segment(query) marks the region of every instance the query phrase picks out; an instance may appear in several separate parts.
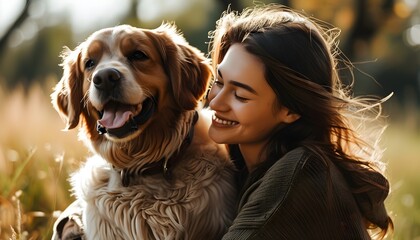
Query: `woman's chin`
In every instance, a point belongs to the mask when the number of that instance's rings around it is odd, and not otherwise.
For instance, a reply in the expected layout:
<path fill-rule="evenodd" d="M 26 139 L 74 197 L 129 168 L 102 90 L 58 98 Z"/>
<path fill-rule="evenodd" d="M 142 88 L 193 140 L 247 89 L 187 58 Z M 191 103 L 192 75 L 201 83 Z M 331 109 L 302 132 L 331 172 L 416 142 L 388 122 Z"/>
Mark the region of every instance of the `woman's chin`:
<path fill-rule="evenodd" d="M 208 132 L 210 138 L 215 142 L 219 144 L 225 144 L 224 137 L 221 137 L 224 135 L 217 128 L 212 125 L 211 125 Z"/>

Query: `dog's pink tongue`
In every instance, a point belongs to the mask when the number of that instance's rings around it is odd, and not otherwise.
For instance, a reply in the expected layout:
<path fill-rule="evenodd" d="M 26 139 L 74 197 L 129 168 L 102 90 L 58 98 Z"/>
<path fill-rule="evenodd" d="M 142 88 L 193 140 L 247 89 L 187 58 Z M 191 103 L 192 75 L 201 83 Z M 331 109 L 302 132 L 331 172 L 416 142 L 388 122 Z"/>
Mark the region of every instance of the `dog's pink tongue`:
<path fill-rule="evenodd" d="M 134 107 L 134 106 L 116 103 L 111 103 L 113 104 L 107 104 L 104 109 L 102 119 L 98 120 L 99 124 L 100 124 L 106 128 L 111 129 L 119 128 L 123 126 L 131 117 L 133 115 Z"/>

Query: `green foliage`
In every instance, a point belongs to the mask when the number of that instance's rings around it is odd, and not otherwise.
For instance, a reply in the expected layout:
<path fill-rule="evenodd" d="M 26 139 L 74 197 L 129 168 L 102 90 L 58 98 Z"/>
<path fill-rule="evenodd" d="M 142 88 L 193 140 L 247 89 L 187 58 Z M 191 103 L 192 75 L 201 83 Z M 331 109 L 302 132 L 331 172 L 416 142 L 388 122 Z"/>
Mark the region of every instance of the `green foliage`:
<path fill-rule="evenodd" d="M 385 159 L 388 163 L 388 173 L 391 183 L 391 193 L 387 201 L 387 206 L 392 215 L 395 225 L 395 229 L 394 239 L 419 239 L 420 235 L 420 189 L 418 186 L 418 179 L 420 167 L 420 133 L 419 129 L 409 129 L 406 124 L 398 123 L 393 123 L 385 133 L 384 144 L 388 148 L 385 154 Z"/>

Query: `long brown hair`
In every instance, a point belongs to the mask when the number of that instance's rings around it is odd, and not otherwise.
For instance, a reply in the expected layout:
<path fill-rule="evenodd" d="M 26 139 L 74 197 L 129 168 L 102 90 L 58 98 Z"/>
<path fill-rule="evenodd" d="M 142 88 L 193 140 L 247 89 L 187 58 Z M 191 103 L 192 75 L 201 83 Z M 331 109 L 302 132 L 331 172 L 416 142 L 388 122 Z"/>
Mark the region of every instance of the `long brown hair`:
<path fill-rule="evenodd" d="M 338 49 L 336 39 L 340 31 L 328 24 L 282 6 L 270 4 L 247 9 L 241 13 L 226 11 L 217 23 L 216 30 L 211 33 L 210 51 L 214 68 L 220 63 L 231 45 L 235 43 L 241 43 L 247 51 L 261 59 L 265 67 L 265 78 L 277 96 L 277 106 L 285 106 L 290 110 L 300 115 L 300 119 L 284 128 L 280 128 L 274 131 L 266 148 L 266 159 L 278 159 L 293 148 L 300 146 L 304 146 L 325 161 L 330 158 L 346 178 L 366 220 L 369 228 L 379 229 L 378 238 L 384 238 L 388 230 L 393 230 L 393 223 L 386 211 L 383 203 L 389 192 L 389 183 L 383 175 L 384 165 L 381 161 L 383 151 L 378 144 L 385 125 L 381 120 L 381 103 L 385 100 L 371 97 L 352 97 L 351 84 L 346 86 L 341 82 L 338 71 L 338 64 L 352 67 L 351 63 L 345 59 Z M 364 204 L 366 197 L 371 204 Z"/>

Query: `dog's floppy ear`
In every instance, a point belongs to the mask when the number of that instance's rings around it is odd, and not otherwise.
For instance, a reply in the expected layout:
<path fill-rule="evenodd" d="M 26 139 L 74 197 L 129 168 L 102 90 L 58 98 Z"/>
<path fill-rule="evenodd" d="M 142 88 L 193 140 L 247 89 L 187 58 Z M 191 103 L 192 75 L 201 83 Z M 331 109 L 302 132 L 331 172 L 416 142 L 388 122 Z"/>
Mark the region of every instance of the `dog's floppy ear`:
<path fill-rule="evenodd" d="M 53 106 L 57 111 L 66 121 L 66 130 L 73 129 L 78 125 L 79 121 L 79 117 L 81 113 L 83 105 L 82 104 L 83 91 L 82 87 L 83 83 L 83 77 L 80 70 L 79 65 L 81 54 L 78 47 L 74 52 L 67 48 L 65 48 L 62 54 L 63 61 L 61 65 L 63 68 L 63 75 L 61 79 L 55 87 L 53 93 L 51 94 L 52 102 Z"/>
<path fill-rule="evenodd" d="M 161 34 L 164 43 L 161 47 L 161 53 L 164 53 L 163 60 L 164 67 L 169 75 L 175 99 L 184 110 L 193 110 L 197 105 L 198 100 L 200 100 L 206 91 L 211 75 L 211 68 L 209 62 L 204 56 L 202 52 L 194 47 L 190 46 L 183 36 L 177 31 L 175 26 L 170 24 L 164 24 L 155 30 Z"/>

